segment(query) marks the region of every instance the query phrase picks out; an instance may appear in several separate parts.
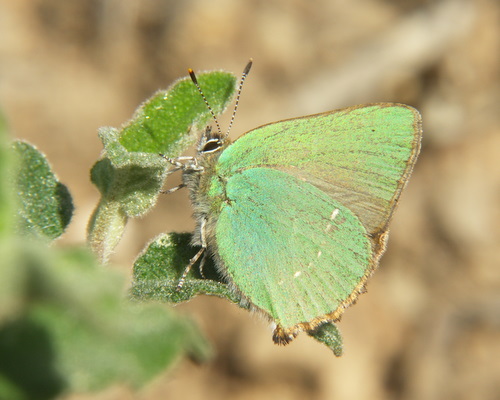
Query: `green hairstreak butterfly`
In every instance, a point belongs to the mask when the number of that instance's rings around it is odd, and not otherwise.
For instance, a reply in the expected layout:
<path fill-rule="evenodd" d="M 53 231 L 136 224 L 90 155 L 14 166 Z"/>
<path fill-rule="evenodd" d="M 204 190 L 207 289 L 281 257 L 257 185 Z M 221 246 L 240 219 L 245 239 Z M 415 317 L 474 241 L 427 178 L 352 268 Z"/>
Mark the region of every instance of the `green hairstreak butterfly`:
<path fill-rule="evenodd" d="M 264 125 L 248 132 L 233 143 L 218 129 L 206 128 L 200 140 L 196 157 L 181 157 L 168 160 L 183 170 L 183 184 L 170 190 L 188 186 L 197 224 L 191 244 L 202 247 L 188 267 L 177 288 L 181 290 L 187 271 L 199 258 L 212 257 L 220 273 L 232 288 L 240 294 L 246 306 L 261 313 L 276 324 L 272 340 L 279 344 L 287 344 L 302 331 L 311 332 L 323 324 L 336 321 L 364 290 L 367 280 L 376 268 L 386 247 L 389 222 L 414 166 L 420 148 L 421 136 L 421 118 L 418 111 L 407 105 L 390 103 L 356 106 Z M 243 82 L 251 67 L 251 60 L 243 73 L 236 101 L 236 107 Z M 204 98 L 194 73 L 190 70 L 192 80 Z"/>

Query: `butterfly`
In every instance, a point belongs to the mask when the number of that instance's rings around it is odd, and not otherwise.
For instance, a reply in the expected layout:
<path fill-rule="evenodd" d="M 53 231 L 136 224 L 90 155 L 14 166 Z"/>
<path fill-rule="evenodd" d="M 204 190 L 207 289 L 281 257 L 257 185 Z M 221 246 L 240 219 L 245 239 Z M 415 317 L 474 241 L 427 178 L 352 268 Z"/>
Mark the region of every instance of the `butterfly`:
<path fill-rule="evenodd" d="M 366 282 L 376 268 L 386 248 L 389 223 L 402 192 L 407 183 L 419 153 L 422 133 L 421 116 L 417 110 L 407 105 L 392 103 L 360 105 L 313 115 L 274 122 L 249 131 L 232 143 L 227 133 L 223 134 L 193 71 L 189 70 L 191 78 L 212 113 L 218 129 L 206 128 L 202 133 L 195 157 L 165 158 L 183 172 L 183 183 L 168 192 L 184 187 L 189 189 L 196 225 L 191 244 L 200 247 L 180 279 L 177 289 L 181 290 L 189 269 L 200 259 L 201 269 L 206 257 L 212 257 L 218 271 L 228 284 L 241 298 L 242 306 L 258 312 L 275 324 L 273 339 L 276 344 L 287 344 L 302 331 L 311 332 L 324 324 L 338 321 L 343 313 L 365 290 Z M 252 65 L 251 59 L 243 71 L 236 99 L 236 105 L 229 126 L 232 126 L 243 83 Z"/>

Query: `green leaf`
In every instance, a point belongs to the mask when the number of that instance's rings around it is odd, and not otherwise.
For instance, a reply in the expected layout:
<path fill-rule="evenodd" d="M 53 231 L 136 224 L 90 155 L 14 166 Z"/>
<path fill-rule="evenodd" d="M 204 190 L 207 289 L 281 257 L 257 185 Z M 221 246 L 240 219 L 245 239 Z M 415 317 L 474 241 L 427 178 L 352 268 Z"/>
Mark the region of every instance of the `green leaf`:
<path fill-rule="evenodd" d="M 178 155 L 196 140 L 198 135 L 197 131 L 204 128 L 212 117 L 207 107 L 191 79 L 187 77 L 174 82 L 169 89 L 160 91 L 140 106 L 133 118 L 123 129 L 120 136 L 120 143 L 129 151 L 137 152 L 160 153 L 171 155 Z M 234 94 L 236 81 L 235 75 L 220 70 L 208 73 L 201 73 L 197 75 L 198 81 L 211 107 L 216 115 L 222 114 Z M 194 123 L 196 129 L 190 129 Z"/>
<path fill-rule="evenodd" d="M 177 290 L 178 283 L 191 258 L 195 255 L 199 248 L 194 248 L 189 245 L 191 234 L 170 233 L 161 235 L 150 243 L 147 249 L 134 263 L 134 280 L 131 291 L 133 297 L 143 300 L 148 300 L 152 299 L 172 303 L 178 303 L 187 301 L 197 295 L 202 294 L 212 295 L 225 298 L 232 302 L 239 304 L 241 299 L 235 292 L 231 291 L 227 284 L 219 277 L 210 258 L 207 258 L 203 271 L 205 278 L 201 277 L 198 265 L 193 266 L 186 278 L 181 290 Z"/>
<path fill-rule="evenodd" d="M 157 154 L 128 152 L 119 142 L 119 132 L 113 128 L 101 128 L 99 134 L 105 146 L 106 156 L 95 164 L 91 172 L 91 179 L 101 192 L 103 203 L 115 202 L 120 204 L 120 208 L 125 215 L 129 217 L 141 216 L 155 204 L 165 178 L 166 172 L 170 165 L 161 157 Z"/>
<path fill-rule="evenodd" d="M 16 314 L 0 322 L 0 398 L 5 398 L 6 393 L 22 393 L 25 399 L 48 399 L 68 391 L 82 391 L 97 390 L 118 382 L 124 382 L 135 387 L 141 386 L 184 354 L 203 360 L 210 356 L 210 351 L 204 339 L 199 335 L 190 321 L 182 319 L 163 306 L 156 304 L 134 304 L 123 298 L 123 280 L 121 275 L 96 265 L 90 253 L 82 249 L 55 251 L 30 241 L 16 240 L 2 246 L 3 254 L 11 254 L 0 262 L 0 272 L 14 265 L 19 273 L 16 282 L 1 281 L 0 285 L 16 285 L 18 295 L 24 299 Z M 16 260 L 13 265 L 3 263 L 6 258 L 9 262 Z"/>
<path fill-rule="evenodd" d="M 105 146 L 107 156 L 96 163 L 91 172 L 91 180 L 99 189 L 101 193 L 101 199 L 91 218 L 88 229 L 88 239 L 89 243 L 101 262 L 105 263 L 122 236 L 128 218 L 142 215 L 151 209 L 156 202 L 165 178 L 168 166 L 164 159 L 155 154 L 128 152 L 119 142 L 119 131 L 113 128 L 102 128 L 99 134 Z"/>
<path fill-rule="evenodd" d="M 335 356 L 338 357 L 342 356 L 343 350 L 342 337 L 336 325 L 332 323 L 326 323 L 319 327 L 313 332 L 308 332 L 308 334 L 321 343 L 322 343 L 332 350 Z"/>
<path fill-rule="evenodd" d="M 25 142 L 17 141 L 12 144 L 12 150 L 17 158 L 16 180 L 18 212 L 19 217 L 18 228 L 23 235 L 31 235 L 52 240 L 58 237 L 63 233 L 70 221 L 74 209 L 71 197 L 66 186 L 60 183 L 52 171 L 44 155 L 39 152 L 35 147 Z"/>
<path fill-rule="evenodd" d="M 199 130 L 212 116 L 193 83 L 187 77 L 178 81 L 167 90 L 159 92 L 141 106 L 136 112 L 133 119 L 120 131 L 114 128 L 102 128 L 98 133 L 104 145 L 103 157 L 92 168 L 91 179 L 101 192 L 101 200 L 92 217 L 88 230 L 88 240 L 92 248 L 98 255 L 101 262 L 106 262 L 112 251 L 119 241 L 129 217 L 142 216 L 154 206 L 164 182 L 167 172 L 172 166 L 157 154 L 161 153 L 174 157 L 180 155 L 196 138 Z M 231 74 L 223 72 L 200 73 L 199 81 L 210 104 L 216 114 L 221 113 L 232 99 L 235 91 L 236 78 Z"/>

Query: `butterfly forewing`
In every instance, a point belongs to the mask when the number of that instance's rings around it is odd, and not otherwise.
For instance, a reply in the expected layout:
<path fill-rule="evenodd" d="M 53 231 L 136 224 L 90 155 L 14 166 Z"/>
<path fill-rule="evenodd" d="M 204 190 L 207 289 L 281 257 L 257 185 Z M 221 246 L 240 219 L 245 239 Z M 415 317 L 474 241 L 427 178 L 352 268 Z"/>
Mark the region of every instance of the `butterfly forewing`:
<path fill-rule="evenodd" d="M 369 106 L 361 106 L 278 122 L 260 127 L 245 134 L 223 152 L 218 161 L 217 173 L 228 178 L 238 171 L 250 168 L 263 167 L 285 171 L 312 184 L 350 209 L 359 217 L 368 232 L 375 233 L 385 229 L 401 191 L 412 169 L 419 150 L 421 132 L 420 116 L 416 110 L 408 106 L 389 104 L 378 104 Z"/>

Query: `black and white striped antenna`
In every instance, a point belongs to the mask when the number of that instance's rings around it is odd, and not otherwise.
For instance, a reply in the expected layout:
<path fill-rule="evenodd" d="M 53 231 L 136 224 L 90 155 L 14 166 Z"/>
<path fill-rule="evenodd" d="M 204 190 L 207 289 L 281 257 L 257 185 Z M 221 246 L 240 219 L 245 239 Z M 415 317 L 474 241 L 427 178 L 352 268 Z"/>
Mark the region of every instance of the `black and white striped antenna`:
<path fill-rule="evenodd" d="M 192 69 L 188 69 L 189 74 L 198 91 L 202 97 L 207 107 L 210 112 L 217 127 L 217 129 L 221 138 L 225 139 L 229 134 L 233 124 L 238 106 L 241 93 L 244 82 L 251 68 L 253 63 L 253 59 L 250 59 L 243 71 L 238 87 L 235 103 L 235 105 L 227 131 L 225 135 L 223 135 L 220 125 L 216 116 L 214 112 L 202 90 L 198 82 L 196 75 Z"/>

